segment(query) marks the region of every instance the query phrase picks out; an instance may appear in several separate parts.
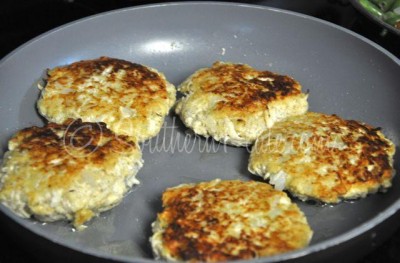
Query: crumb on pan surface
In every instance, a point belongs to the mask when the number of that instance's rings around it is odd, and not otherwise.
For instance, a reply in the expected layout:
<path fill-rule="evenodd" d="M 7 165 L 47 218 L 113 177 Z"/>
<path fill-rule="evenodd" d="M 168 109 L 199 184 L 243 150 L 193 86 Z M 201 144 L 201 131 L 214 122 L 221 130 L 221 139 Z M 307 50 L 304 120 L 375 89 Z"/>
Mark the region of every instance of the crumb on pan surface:
<path fill-rule="evenodd" d="M 101 57 L 97 59 L 80 61 L 64 66 L 56 67 L 48 71 L 47 82 L 41 93 L 37 106 L 40 113 L 51 122 L 62 123 L 69 118 L 76 119 L 80 118 L 84 121 L 95 122 L 105 122 L 109 128 L 117 134 L 129 136 L 140 142 L 155 136 L 161 129 L 164 119 L 175 102 L 176 88 L 167 81 L 164 75 L 155 69 L 127 61 L 108 57 Z"/>
<path fill-rule="evenodd" d="M 18 215 L 25 218 L 33 217 L 41 221 L 71 220 L 77 229 L 84 229 L 84 223 L 100 212 L 107 210 L 118 204 L 132 186 L 139 183 L 135 176 L 143 164 L 140 147 L 126 136 L 117 136 L 102 123 L 90 123 L 79 120 L 69 120 L 63 124 L 50 123 L 43 127 L 35 127 L 26 128 L 16 133 L 9 142 L 9 150 L 5 153 L 0 173 L 0 201 L 11 210 Z"/>
<path fill-rule="evenodd" d="M 177 102 L 175 110 L 187 127 L 193 129 L 195 133 L 206 137 L 210 136 L 219 141 L 238 146 L 243 146 L 252 144 L 260 133 L 265 129 L 272 126 L 275 122 L 284 119 L 289 116 L 305 113 L 308 109 L 307 94 L 301 93 L 301 85 L 291 77 L 282 75 L 267 71 L 259 71 L 246 64 L 239 64 L 220 62 L 215 62 L 211 68 L 204 68 L 197 71 L 185 80 L 177 89 L 185 95 Z"/>
<path fill-rule="evenodd" d="M 304 115 L 289 118 L 282 122 L 276 123 L 271 129 L 267 129 L 257 140 L 252 150 L 249 161 L 249 171 L 262 177 L 279 189 L 286 189 L 303 200 L 313 199 L 328 203 L 336 203 L 344 199 L 353 199 L 365 197 L 369 194 L 391 187 L 391 182 L 394 175 L 393 162 L 393 156 L 395 152 L 395 145 L 384 136 L 380 129 L 354 120 L 345 120 L 335 115 L 308 112 Z"/>
<path fill-rule="evenodd" d="M 151 242 L 155 256 L 170 261 L 203 262 L 212 262 L 262 257 L 290 251 L 307 246 L 312 236 L 312 232 L 303 213 L 299 209 L 288 197 L 284 192 L 276 190 L 271 186 L 265 183 L 252 181 L 246 182 L 234 180 L 230 181 L 217 180 L 195 184 L 184 184 L 177 187 L 167 189 L 162 196 L 164 210 L 158 214 L 157 221 L 153 223 L 153 234 Z"/>

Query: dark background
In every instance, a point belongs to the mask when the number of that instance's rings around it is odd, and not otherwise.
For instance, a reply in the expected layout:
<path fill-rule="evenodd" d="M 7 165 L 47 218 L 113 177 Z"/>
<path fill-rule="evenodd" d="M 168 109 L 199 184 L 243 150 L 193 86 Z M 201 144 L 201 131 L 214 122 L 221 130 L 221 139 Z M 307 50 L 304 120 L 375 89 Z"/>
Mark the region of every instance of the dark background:
<path fill-rule="evenodd" d="M 20 45 L 44 32 L 66 23 L 80 18 L 115 9 L 144 4 L 154 3 L 162 1 L 108 0 L 0 0 L 0 59 Z M 400 58 L 400 36 L 386 31 L 380 26 L 372 22 L 361 14 L 346 0 L 265 0 L 263 1 L 234 1 L 282 8 L 306 14 L 326 20 L 347 28 L 368 38 Z M 22 246 L 23 242 L 9 233 L 0 233 L 0 263 L 18 262 L 27 263 L 43 262 L 31 251 L 26 251 L 26 243 Z M 399 231 L 390 234 L 390 238 L 378 247 L 371 253 L 356 263 L 389 263 L 400 262 L 400 229 Z M 338 262 L 341 256 L 346 257 L 346 255 L 339 255 Z M 2 229 L 8 227 L 3 225 Z"/>

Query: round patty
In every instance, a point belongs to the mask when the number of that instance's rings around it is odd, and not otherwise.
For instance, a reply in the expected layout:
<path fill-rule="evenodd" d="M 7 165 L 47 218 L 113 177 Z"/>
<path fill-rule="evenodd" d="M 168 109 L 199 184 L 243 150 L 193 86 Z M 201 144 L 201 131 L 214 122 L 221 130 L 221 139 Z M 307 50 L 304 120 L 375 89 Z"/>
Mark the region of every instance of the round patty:
<path fill-rule="evenodd" d="M 345 120 L 335 115 L 328 115 L 310 112 L 304 115 L 289 118 L 282 122 L 276 123 L 272 128 L 267 130 L 258 138 L 251 152 L 249 163 L 249 171 L 262 177 L 279 189 L 286 189 L 303 200 L 310 198 L 329 203 L 336 203 L 343 199 L 356 199 L 389 187 L 394 174 L 393 165 L 393 156 L 395 152 L 395 147 L 392 142 L 384 137 L 379 128 L 374 128 L 369 125 L 352 120 Z"/>
<path fill-rule="evenodd" d="M 93 122 L 105 122 L 108 128 L 120 135 L 127 135 L 140 142 L 155 136 L 160 131 L 165 117 L 175 102 L 175 87 L 166 80 L 165 76 L 154 69 L 138 64 L 114 58 L 102 57 L 97 59 L 81 61 L 65 66 L 57 67 L 48 71 L 47 83 L 37 104 L 40 114 L 50 121 L 61 124 L 69 118 L 76 119 L 80 118 L 84 121 Z"/>
<path fill-rule="evenodd" d="M 301 92 L 301 85 L 291 77 L 280 75 L 267 71 L 259 71 L 245 64 L 239 64 L 216 62 L 212 67 L 198 70 L 180 85 L 179 90 L 184 96 L 178 101 L 175 110 L 187 127 L 193 129 L 195 133 L 207 137 L 211 136 L 217 141 L 238 146 L 243 146 L 252 144 L 262 131 L 271 126 L 277 121 L 284 119 L 289 116 L 306 113 L 308 107 L 307 95 Z"/>
<path fill-rule="evenodd" d="M 247 182 L 239 181 L 223 181 L 217 180 L 195 184 L 185 184 L 172 188 L 167 189 L 163 194 L 162 198 L 164 210 L 158 214 L 157 221 L 153 223 L 153 235 L 150 239 L 155 256 L 170 261 L 203 262 L 213 262 L 240 259 L 248 259 L 272 255 L 298 249 L 308 245 L 311 238 L 312 232 L 303 213 L 299 209 L 288 197 L 284 192 L 276 190 L 268 184 L 252 181 Z"/>
<path fill-rule="evenodd" d="M 32 216 L 42 221 L 71 220 L 77 229 L 82 229 L 84 223 L 100 212 L 107 210 L 118 204 L 130 188 L 139 182 L 135 177 L 142 164 L 141 151 L 138 145 L 126 136 L 117 136 L 102 123 L 90 123 L 70 120 L 63 125 L 50 123 L 43 127 L 30 127 L 17 132 L 9 142 L 9 151 L 5 153 L 0 174 L 0 201 L 18 215 L 25 218 Z"/>

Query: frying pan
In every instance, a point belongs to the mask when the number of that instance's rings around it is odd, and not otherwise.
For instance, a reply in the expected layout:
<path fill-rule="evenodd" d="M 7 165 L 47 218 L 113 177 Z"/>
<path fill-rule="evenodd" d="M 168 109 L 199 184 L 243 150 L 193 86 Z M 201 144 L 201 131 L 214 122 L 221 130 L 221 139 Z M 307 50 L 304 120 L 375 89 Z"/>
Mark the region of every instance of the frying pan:
<path fill-rule="evenodd" d="M 383 132 L 398 146 L 399 141 L 400 119 L 397 112 L 400 89 L 399 60 L 379 46 L 360 36 L 327 22 L 296 13 L 264 7 L 234 3 L 200 2 L 187 2 L 150 5 L 113 11 L 74 22 L 37 37 L 5 57 L 0 64 L 1 113 L 0 136 L 2 155 L 6 149 L 7 139 L 20 128 L 44 124 L 34 107 L 39 92 L 36 86 L 45 69 L 79 60 L 107 56 L 125 59 L 154 67 L 165 73 L 168 79 L 177 85 L 198 68 L 208 66 L 217 60 L 247 63 L 255 67 L 293 76 L 309 91 L 310 110 L 337 114 L 345 118 L 360 120 L 383 128 Z M 168 187 L 183 183 L 206 181 L 216 178 L 250 180 L 255 178 L 247 171 L 248 149 L 228 146 L 191 135 L 178 119 L 171 113 L 159 136 L 142 145 L 145 164 L 138 176 L 141 184 L 133 188 L 120 205 L 92 220 L 86 230 L 73 233 L 69 224 L 64 222 L 42 224 L 32 220 L 21 219 L 0 205 L 2 226 L 42 257 L 58 256 L 58 260 L 106 260 L 130 262 L 153 262 L 148 239 L 151 234 L 151 223 L 161 209 L 160 195 Z M 368 252 L 396 228 L 400 203 L 400 179 L 395 176 L 392 187 L 387 193 L 372 195 L 364 199 L 331 206 L 295 201 L 305 213 L 315 234 L 308 248 L 276 256 L 253 260 L 250 262 L 335 262 L 340 257 L 342 262 L 351 261 Z M 400 162 L 398 153 L 395 158 L 396 170 Z M 179 143 L 189 144 L 187 148 L 178 148 Z"/>

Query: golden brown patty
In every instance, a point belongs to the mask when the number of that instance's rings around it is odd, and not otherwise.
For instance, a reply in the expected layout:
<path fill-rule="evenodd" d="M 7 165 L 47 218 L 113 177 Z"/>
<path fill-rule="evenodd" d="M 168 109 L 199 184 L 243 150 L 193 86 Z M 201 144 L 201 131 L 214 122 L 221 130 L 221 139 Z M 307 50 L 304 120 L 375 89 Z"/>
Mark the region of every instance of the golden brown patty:
<path fill-rule="evenodd" d="M 9 141 L 9 151 L 5 154 L 0 175 L 0 201 L 18 215 L 22 217 L 28 217 L 33 216 L 42 221 L 53 221 L 62 219 L 73 220 L 75 227 L 81 228 L 83 224 L 99 212 L 107 210 L 118 204 L 133 184 L 139 183 L 135 177 L 137 172 L 142 166 L 141 152 L 139 146 L 132 141 L 126 136 L 117 136 L 102 123 L 91 123 L 70 120 L 62 125 L 50 123 L 43 127 L 32 127 L 21 130 Z"/>
<path fill-rule="evenodd" d="M 259 137 L 252 150 L 249 163 L 249 171 L 267 179 L 279 189 L 286 189 L 303 200 L 310 198 L 329 203 L 336 203 L 343 199 L 355 199 L 391 186 L 391 181 L 394 174 L 393 165 L 393 156 L 395 152 L 395 147 L 391 141 L 385 138 L 380 129 L 352 120 L 344 120 L 337 116 L 310 112 L 304 115 L 289 118 L 282 122 L 276 123 L 272 128 L 267 130 Z"/>
<path fill-rule="evenodd" d="M 57 67 L 48 71 L 48 79 L 37 105 L 40 113 L 51 122 L 62 123 L 69 118 L 76 119 L 80 118 L 84 121 L 95 122 L 105 122 L 108 128 L 121 135 L 127 135 L 139 141 L 143 141 L 156 135 L 160 130 L 165 117 L 175 101 L 175 87 L 166 80 L 164 75 L 154 69 L 126 61 L 107 57 L 102 57 L 98 59 L 81 61 L 65 66 Z"/>
<path fill-rule="evenodd" d="M 267 71 L 259 71 L 245 64 L 238 64 L 217 62 L 210 68 L 200 69 L 182 83 L 178 90 L 185 95 L 178 102 L 175 110 L 186 126 L 194 130 L 197 134 L 208 137 L 212 136 L 215 140 L 234 145 L 240 146 L 252 144 L 262 131 L 272 126 L 274 122 L 284 119 L 289 116 L 306 113 L 308 107 L 307 95 L 302 93 L 300 84 L 292 78 Z"/>
<path fill-rule="evenodd" d="M 170 261 L 211 262 L 253 258 L 277 254 L 301 248 L 308 244 L 312 236 L 312 232 L 303 213 L 291 201 L 284 192 L 275 190 L 268 184 L 253 181 L 247 182 L 214 180 L 214 181 L 195 184 L 184 184 L 174 188 L 167 189 L 162 196 L 164 211 L 158 215 L 157 221 L 153 223 L 153 235 L 151 239 L 153 250 L 157 258 L 163 258 Z"/>

